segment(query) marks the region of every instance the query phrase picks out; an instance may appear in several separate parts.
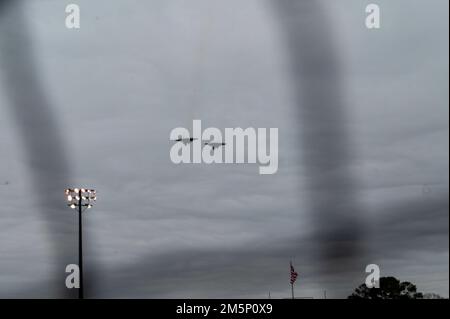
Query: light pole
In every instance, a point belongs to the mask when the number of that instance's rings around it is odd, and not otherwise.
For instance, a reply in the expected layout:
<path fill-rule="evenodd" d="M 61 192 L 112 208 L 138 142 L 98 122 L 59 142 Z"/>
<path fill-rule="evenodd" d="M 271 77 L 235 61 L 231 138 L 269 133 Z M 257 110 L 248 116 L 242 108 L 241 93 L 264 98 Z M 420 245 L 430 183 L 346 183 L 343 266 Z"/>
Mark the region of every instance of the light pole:
<path fill-rule="evenodd" d="M 82 211 L 91 208 L 96 200 L 96 191 L 92 189 L 77 188 L 71 189 L 70 188 L 65 190 L 65 195 L 67 196 L 68 206 L 73 209 L 76 209 L 78 206 L 79 220 L 79 232 L 78 237 L 79 241 L 79 265 L 78 263 L 79 271 L 79 299 L 84 299 L 83 284 L 83 267 L 82 244 Z"/>

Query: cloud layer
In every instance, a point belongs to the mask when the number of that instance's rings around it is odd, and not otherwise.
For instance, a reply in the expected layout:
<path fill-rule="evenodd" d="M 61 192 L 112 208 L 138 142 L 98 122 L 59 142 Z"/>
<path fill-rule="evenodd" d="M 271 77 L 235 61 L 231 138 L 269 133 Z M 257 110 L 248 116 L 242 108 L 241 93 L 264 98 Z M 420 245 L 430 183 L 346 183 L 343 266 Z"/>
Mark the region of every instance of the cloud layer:
<path fill-rule="evenodd" d="M 67 30 L 64 25 L 64 4 L 52 0 L 3 3 L 0 9 L 0 195 L 2 206 L 0 221 L 0 297 L 64 297 L 64 264 L 76 262 L 76 217 L 64 206 L 63 188 L 68 184 L 97 188 L 99 203 L 84 216 L 87 297 L 163 298 L 168 297 L 266 297 L 283 298 L 289 296 L 289 260 L 293 260 L 299 274 L 296 295 L 320 298 L 326 289 L 329 297 L 345 297 L 365 279 L 365 264 L 380 264 L 382 275 L 393 275 L 417 283 L 419 290 L 436 292 L 448 297 L 448 4 L 444 1 L 379 1 L 382 9 L 382 29 L 368 31 L 364 25 L 364 3 L 349 0 L 345 5 L 304 1 L 191 1 L 78 1 L 82 15 L 80 31 Z M 176 127 L 191 127 L 193 119 L 201 119 L 203 125 L 218 127 L 279 127 L 279 169 L 276 175 L 260 176 L 256 165 L 174 165 L 169 159 L 169 132 Z"/>

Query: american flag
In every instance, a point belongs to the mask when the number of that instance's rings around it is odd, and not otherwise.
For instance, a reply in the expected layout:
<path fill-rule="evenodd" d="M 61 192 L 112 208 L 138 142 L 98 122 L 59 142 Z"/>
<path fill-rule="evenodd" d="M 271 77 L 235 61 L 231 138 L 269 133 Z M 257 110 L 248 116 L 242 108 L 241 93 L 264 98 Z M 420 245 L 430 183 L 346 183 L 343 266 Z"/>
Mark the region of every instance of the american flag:
<path fill-rule="evenodd" d="M 291 261 L 290 266 L 290 283 L 292 286 L 295 282 L 298 276 L 298 273 L 294 271 L 296 270 L 294 268 Z"/>

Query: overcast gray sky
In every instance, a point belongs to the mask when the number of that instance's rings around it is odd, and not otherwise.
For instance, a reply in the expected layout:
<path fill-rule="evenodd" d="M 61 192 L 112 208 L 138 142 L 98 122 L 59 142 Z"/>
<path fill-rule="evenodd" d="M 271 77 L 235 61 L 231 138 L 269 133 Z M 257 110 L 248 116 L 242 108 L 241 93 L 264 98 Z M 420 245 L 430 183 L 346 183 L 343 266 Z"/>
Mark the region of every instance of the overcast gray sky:
<path fill-rule="evenodd" d="M 87 297 L 188 298 L 266 297 L 289 298 L 289 263 L 292 259 L 299 274 L 295 295 L 321 298 L 325 289 L 329 297 L 346 297 L 364 280 L 366 264 L 379 264 L 382 274 L 417 283 L 419 290 L 449 296 L 448 195 L 449 187 L 448 2 L 444 0 L 422 1 L 375 1 L 382 9 L 381 30 L 368 30 L 364 25 L 366 0 L 316 1 L 314 5 L 289 0 L 211 1 L 76 0 L 81 9 L 81 30 L 67 30 L 64 25 L 66 1 L 48 0 L 2 1 L 0 9 L 0 297 L 58 297 L 64 289 L 64 265 L 77 262 L 76 214 L 64 206 L 64 186 L 90 186 L 98 190 L 98 203 L 84 216 L 86 237 L 85 250 Z M 201 119 L 204 127 L 279 127 L 279 171 L 273 175 L 259 175 L 257 165 L 176 165 L 171 162 L 169 132 L 176 127 L 191 128 L 193 119 Z"/>

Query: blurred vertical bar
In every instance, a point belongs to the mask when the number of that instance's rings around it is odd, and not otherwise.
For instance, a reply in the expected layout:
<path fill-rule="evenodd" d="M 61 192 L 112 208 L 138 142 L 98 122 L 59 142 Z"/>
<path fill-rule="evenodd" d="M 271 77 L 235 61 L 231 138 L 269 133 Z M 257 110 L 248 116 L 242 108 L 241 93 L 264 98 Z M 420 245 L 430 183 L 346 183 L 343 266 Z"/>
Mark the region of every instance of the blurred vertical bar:
<path fill-rule="evenodd" d="M 29 209 L 37 210 L 46 226 L 48 241 L 51 252 L 51 260 L 48 260 L 48 276 L 50 282 L 42 281 L 42 288 L 35 292 L 24 289 L 22 297 L 70 297 L 75 294 L 65 287 L 65 266 L 73 260 L 73 253 L 76 249 L 73 233 L 73 215 L 65 211 L 63 190 L 70 184 L 71 166 L 62 140 L 62 133 L 53 112 L 53 106 L 47 97 L 39 76 L 33 57 L 32 38 L 27 29 L 27 22 L 23 10 L 25 5 L 23 1 L 13 0 L 0 0 L 0 76 L 4 87 L 9 99 L 8 107 L 17 128 L 18 140 L 23 145 L 28 162 L 31 183 L 29 191 L 39 193 L 37 205 Z M 41 252 L 44 256 L 47 251 Z"/>
<path fill-rule="evenodd" d="M 351 137 L 348 130 L 346 110 L 343 97 L 343 90 L 337 46 L 337 41 L 333 36 L 330 18 L 321 5 L 321 1 L 273 0 L 272 5 L 286 43 L 291 63 L 292 76 L 298 105 L 301 148 L 303 163 L 307 176 L 306 184 L 309 190 L 309 206 L 313 215 L 315 233 L 314 240 L 317 246 L 320 273 L 325 277 L 348 279 L 355 271 L 364 274 L 364 231 L 361 217 L 362 209 L 357 197 L 357 179 L 352 173 L 350 166 L 356 155 L 351 143 Z"/>

